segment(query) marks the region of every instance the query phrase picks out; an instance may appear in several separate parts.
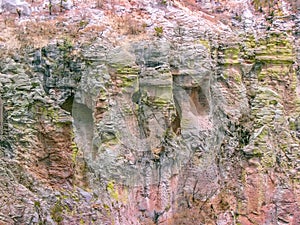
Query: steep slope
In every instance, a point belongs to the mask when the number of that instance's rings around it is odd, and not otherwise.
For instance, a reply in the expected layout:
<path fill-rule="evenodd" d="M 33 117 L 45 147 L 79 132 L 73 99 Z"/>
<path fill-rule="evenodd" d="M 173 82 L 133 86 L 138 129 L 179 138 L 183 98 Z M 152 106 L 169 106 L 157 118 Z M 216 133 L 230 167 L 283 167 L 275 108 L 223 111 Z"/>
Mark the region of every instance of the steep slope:
<path fill-rule="evenodd" d="M 300 158 L 299 151 L 299 20 L 298 1 L 281 1 L 265 3 L 261 1 L 197 1 L 129 1 L 109 2 L 98 1 L 94 2 L 76 2 L 72 8 L 63 12 L 53 6 L 52 15 L 48 15 L 48 9 L 39 10 L 40 2 L 32 3 L 32 16 L 19 18 L 10 14 L 2 13 L 3 27 L 1 42 L 0 89 L 2 102 L 0 168 L 0 224 L 214 224 L 300 224 L 299 179 Z"/>

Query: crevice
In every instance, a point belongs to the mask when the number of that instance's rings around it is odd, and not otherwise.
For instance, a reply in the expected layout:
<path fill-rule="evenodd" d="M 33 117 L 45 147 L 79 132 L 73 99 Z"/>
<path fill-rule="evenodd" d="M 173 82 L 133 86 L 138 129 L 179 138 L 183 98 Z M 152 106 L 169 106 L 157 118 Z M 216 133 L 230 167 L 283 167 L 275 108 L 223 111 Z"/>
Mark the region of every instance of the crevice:
<path fill-rule="evenodd" d="M 10 143 L 10 138 L 8 138 L 8 127 L 7 116 L 7 112 L 5 109 L 3 100 L 0 97 L 0 152 L 3 152 L 4 156 L 11 158 L 14 156 L 13 149 Z"/>
<path fill-rule="evenodd" d="M 139 90 L 133 94 L 132 97 L 132 102 L 133 102 L 138 105 L 138 109 L 137 118 L 139 130 L 141 140 L 149 137 L 150 130 L 149 129 L 148 121 L 144 112 L 144 108 L 145 106 L 142 99 L 143 95 L 143 93 L 141 93 L 141 90 Z"/>
<path fill-rule="evenodd" d="M 176 109 L 176 115 L 174 119 L 171 124 L 172 130 L 176 135 L 180 135 L 181 131 L 181 125 L 180 127 L 181 121 L 181 120 L 177 111 Z"/>
<path fill-rule="evenodd" d="M 176 97 L 177 96 L 175 90 L 176 90 L 174 86 L 172 89 L 173 99 L 175 107 L 175 111 L 176 111 L 175 117 L 171 122 L 171 126 L 172 130 L 176 135 L 180 135 L 181 133 L 181 124 L 182 112 L 178 101 Z M 174 74 L 173 77 L 173 85 L 175 81 L 174 80 Z"/>
<path fill-rule="evenodd" d="M 202 115 L 200 116 L 207 115 L 209 112 L 209 104 L 205 94 L 202 90 L 201 87 L 192 87 L 192 88 L 187 90 L 187 92 L 190 97 L 190 99 L 193 104 L 198 115 Z"/>
<path fill-rule="evenodd" d="M 0 99 L 0 141 L 4 140 L 3 139 L 4 128 L 3 123 L 4 119 L 3 112 L 3 101 L 1 97 Z"/>
<path fill-rule="evenodd" d="M 74 101 L 74 94 L 70 94 L 72 95 L 68 97 L 63 103 L 62 105 L 61 103 L 61 108 L 70 113 L 71 113 L 72 116 L 73 103 Z"/>

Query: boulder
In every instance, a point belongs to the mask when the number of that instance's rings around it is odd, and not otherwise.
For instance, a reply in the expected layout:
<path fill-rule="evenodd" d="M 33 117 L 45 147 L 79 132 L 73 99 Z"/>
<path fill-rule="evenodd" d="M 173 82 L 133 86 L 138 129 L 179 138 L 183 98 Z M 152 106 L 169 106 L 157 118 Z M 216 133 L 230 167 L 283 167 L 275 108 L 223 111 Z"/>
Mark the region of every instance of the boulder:
<path fill-rule="evenodd" d="M 0 12 L 7 12 L 16 13 L 17 11 L 17 9 L 19 9 L 21 10 L 21 14 L 26 16 L 30 15 L 31 12 L 30 5 L 26 2 L 22 0 L 0 0 L 0 3 L 1 7 Z"/>

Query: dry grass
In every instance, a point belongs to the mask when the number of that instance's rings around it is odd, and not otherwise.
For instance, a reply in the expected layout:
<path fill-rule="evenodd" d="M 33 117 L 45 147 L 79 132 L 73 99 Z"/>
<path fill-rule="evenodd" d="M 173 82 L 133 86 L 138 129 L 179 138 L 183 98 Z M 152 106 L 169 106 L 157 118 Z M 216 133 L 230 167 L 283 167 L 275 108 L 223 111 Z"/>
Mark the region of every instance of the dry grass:
<path fill-rule="evenodd" d="M 113 16 L 112 19 L 114 22 L 114 28 L 119 31 L 120 31 L 120 33 L 128 35 L 138 35 L 145 32 L 146 25 L 145 24 L 140 22 L 136 19 L 130 14 L 125 14 L 127 15 L 119 16 Z"/>
<path fill-rule="evenodd" d="M 56 37 L 58 33 L 58 30 L 54 21 L 44 22 L 46 21 L 34 22 L 30 22 L 32 21 L 19 25 L 17 28 L 17 36 L 20 42 L 25 46 L 32 46 L 36 48 L 39 48 L 45 46 L 49 41 L 51 39 Z"/>
<path fill-rule="evenodd" d="M 101 25 L 91 25 L 89 26 L 88 26 L 82 29 L 79 29 L 79 32 L 80 36 L 85 36 L 83 35 L 88 34 L 90 37 L 92 39 L 98 36 L 101 36 L 104 30 L 105 30 L 105 26 Z"/>
<path fill-rule="evenodd" d="M 0 27 L 1 31 L 0 36 L 0 45 L 7 49 L 19 49 L 25 47 L 41 48 L 48 44 L 51 40 L 58 39 L 68 38 L 82 42 L 88 42 L 102 36 L 104 30 L 110 26 L 114 29 L 111 29 L 112 36 L 122 34 L 127 35 L 129 39 L 135 39 L 144 36 L 146 29 L 146 24 L 142 22 L 141 18 L 145 18 L 143 12 L 138 9 L 134 10 L 133 13 L 128 13 L 120 16 L 115 13 L 114 8 L 114 2 L 127 7 L 132 3 L 122 0 L 86 0 L 86 4 L 82 1 L 77 3 L 77 7 L 65 12 L 57 12 L 53 7 L 53 12 L 55 15 L 49 17 L 49 11 L 45 8 L 38 12 L 33 12 L 30 19 L 18 18 L 17 14 L 6 14 L 4 13 L 0 15 Z M 87 6 L 92 3 L 93 3 L 91 7 L 98 7 L 105 11 L 105 22 L 99 20 L 99 24 L 89 24 L 90 18 L 93 18 L 93 12 L 89 10 L 85 11 L 79 6 Z M 35 7 L 41 7 L 42 1 L 38 0 L 33 2 L 29 2 Z"/>
<path fill-rule="evenodd" d="M 201 8 L 200 7 L 196 2 L 195 0 L 180 0 L 181 3 L 192 11 L 197 11 Z"/>
<path fill-rule="evenodd" d="M 48 21 L 47 22 L 43 21 L 38 22 L 34 21 L 19 22 L 14 15 L 10 15 L 1 18 L 0 27 L 1 25 L 1 38 L 0 42 L 8 49 L 18 49 L 22 47 L 30 46 L 37 47 L 41 47 L 48 43 L 48 41 L 56 35 L 57 30 L 54 22 Z"/>
<path fill-rule="evenodd" d="M 0 43 L 7 49 L 19 49 L 23 47 L 28 47 L 39 48 L 43 47 L 48 44 L 51 40 L 56 39 L 68 38 L 73 39 L 82 39 L 89 40 L 98 36 L 103 32 L 105 26 L 91 25 L 89 27 L 88 23 L 83 20 L 73 23 L 68 23 L 66 19 L 62 16 L 56 18 L 51 20 L 30 20 L 21 22 L 17 19 L 15 15 L 2 15 L 0 18 L 0 30 L 1 28 Z"/>

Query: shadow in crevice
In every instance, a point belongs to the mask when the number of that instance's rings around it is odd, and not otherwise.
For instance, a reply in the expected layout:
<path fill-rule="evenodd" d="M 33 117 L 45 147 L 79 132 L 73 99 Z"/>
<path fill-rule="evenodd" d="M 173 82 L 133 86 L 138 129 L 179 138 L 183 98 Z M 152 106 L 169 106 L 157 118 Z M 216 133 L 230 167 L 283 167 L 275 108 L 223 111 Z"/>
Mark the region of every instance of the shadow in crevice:
<path fill-rule="evenodd" d="M 187 81 L 185 86 L 175 86 L 173 90 L 173 94 L 176 108 L 176 113 L 177 115 L 173 121 L 172 127 L 174 126 L 173 130 L 180 128 L 181 132 L 189 130 L 204 130 L 211 129 L 210 112 L 210 105 L 208 93 L 201 85 L 195 86 L 189 85 Z"/>
<path fill-rule="evenodd" d="M 73 110 L 74 95 L 73 93 L 71 96 L 69 96 L 61 106 L 61 108 L 70 113 L 72 114 L 70 115 L 73 115 L 72 108 Z"/>
<path fill-rule="evenodd" d="M 209 104 L 206 96 L 201 87 L 193 87 L 187 90 L 187 94 L 190 96 L 190 100 L 193 105 L 196 112 L 194 114 L 202 116 L 205 115 L 209 114 Z"/>
<path fill-rule="evenodd" d="M 175 108 L 176 113 L 175 117 L 172 121 L 171 124 L 172 130 L 176 135 L 180 135 L 181 133 L 181 117 L 182 117 L 181 115 L 180 106 L 179 106 L 176 98 L 174 98 Z"/>

